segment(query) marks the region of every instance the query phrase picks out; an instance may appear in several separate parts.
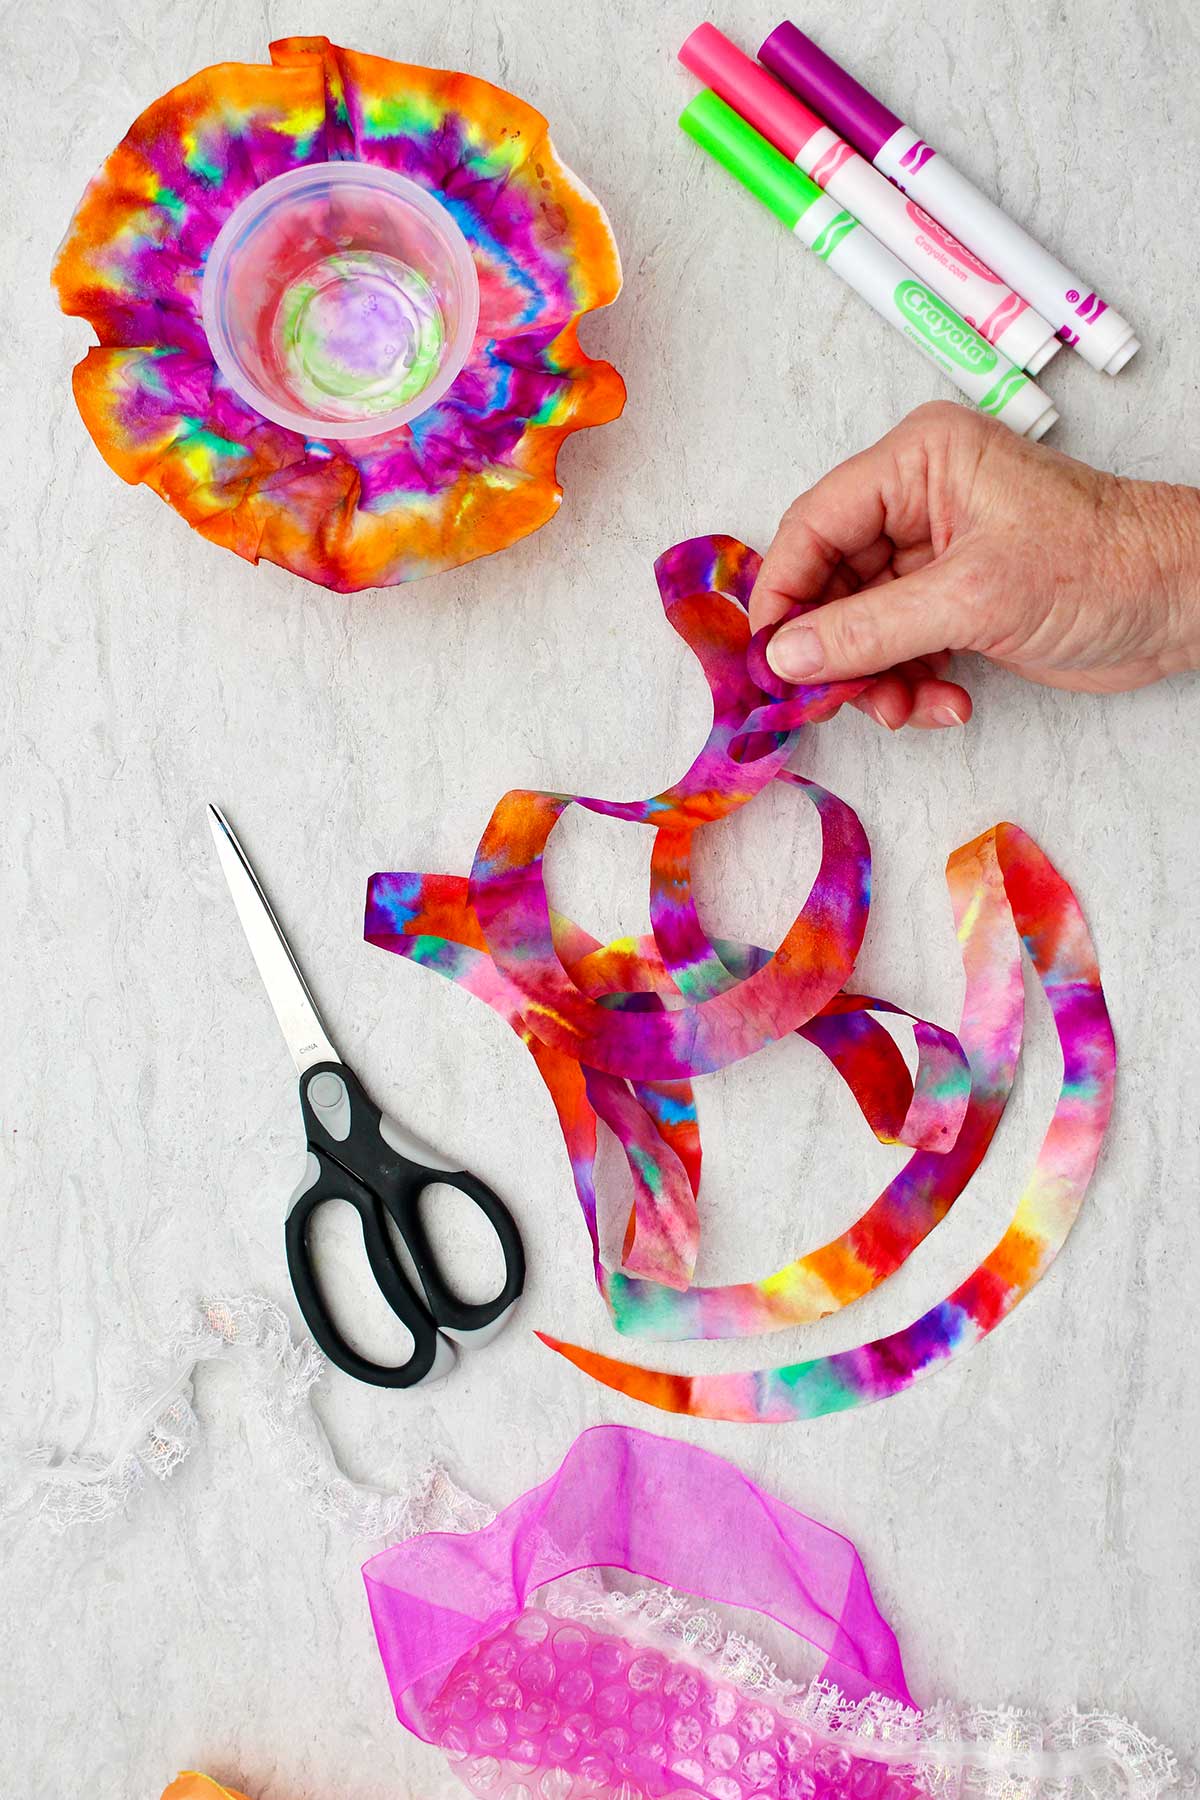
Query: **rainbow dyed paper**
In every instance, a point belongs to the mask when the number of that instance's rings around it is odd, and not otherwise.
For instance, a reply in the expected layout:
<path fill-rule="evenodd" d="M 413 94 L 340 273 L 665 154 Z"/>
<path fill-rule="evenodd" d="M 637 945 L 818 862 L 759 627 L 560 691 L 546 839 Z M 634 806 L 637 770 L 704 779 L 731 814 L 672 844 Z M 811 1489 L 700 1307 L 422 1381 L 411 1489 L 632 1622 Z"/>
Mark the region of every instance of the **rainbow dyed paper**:
<path fill-rule="evenodd" d="M 870 890 L 870 850 L 857 816 L 842 800 L 785 768 L 803 724 L 827 718 L 864 683 L 792 689 L 770 674 L 745 612 L 759 558 L 729 537 L 707 537 L 675 546 L 655 566 L 668 619 L 702 664 L 714 698 L 713 729 L 690 770 L 668 791 L 626 804 L 555 793 L 511 792 L 500 801 L 482 838 L 470 877 L 377 874 L 368 887 L 367 939 L 445 974 L 501 1012 L 531 1051 L 556 1107 L 591 1243 L 597 1282 L 619 1331 L 648 1338 L 728 1338 L 811 1321 L 860 1298 L 896 1270 L 950 1209 L 986 1153 L 1014 1081 L 1023 1030 L 1022 943 L 1048 996 L 1063 1052 L 1063 1084 L 1053 1119 L 1010 1227 L 988 1257 L 950 1296 L 902 1330 L 859 1349 L 748 1374 L 686 1377 L 659 1373 L 546 1338 L 546 1342 L 605 1384 L 667 1410 L 745 1421 L 807 1418 L 894 1394 L 992 1330 L 1041 1277 L 1069 1232 L 1097 1158 L 1111 1107 L 1116 1055 L 1093 947 L 1072 892 L 1028 835 L 1003 823 L 952 853 L 946 870 L 966 982 L 958 1034 L 916 1019 L 917 1079 L 874 1014 L 901 1009 L 848 988 L 866 924 Z M 691 1285 L 699 1239 L 700 1146 L 693 1081 L 793 1032 L 831 1059 L 878 1137 L 913 1147 L 912 1158 L 848 1231 L 763 1279 L 713 1287 Z M 707 937 L 694 904 L 689 873 L 693 833 L 744 804 L 773 780 L 795 787 L 817 808 L 822 830 L 821 865 L 806 902 L 775 953 Z M 575 802 L 606 816 L 652 826 L 649 938 L 601 944 L 550 908 L 543 881 L 543 850 L 556 821 Z M 599 1121 L 620 1139 L 636 1189 L 620 1271 L 603 1267 L 597 1231 L 595 1164 Z"/>
<path fill-rule="evenodd" d="M 504 548 L 549 520 L 561 500 L 555 460 L 567 434 L 617 417 L 625 397 L 618 373 L 580 350 L 576 328 L 582 315 L 613 300 L 620 288 L 619 255 L 603 208 L 555 155 L 544 117 L 515 97 L 475 77 L 401 64 L 337 47 L 321 36 L 273 42 L 270 66 L 223 64 L 200 72 L 147 108 L 92 180 L 74 215 L 53 271 L 61 306 L 92 323 L 99 341 L 74 371 L 74 392 L 83 420 L 106 461 L 127 482 L 148 484 L 204 536 L 250 560 L 264 558 L 339 592 L 400 583 Z M 215 367 L 201 323 L 200 294 L 205 258 L 224 220 L 256 186 L 302 164 L 349 158 L 379 164 L 427 187 L 451 212 L 473 249 L 481 288 L 480 330 L 467 365 L 439 404 L 392 435 L 354 443 L 316 442 L 265 420 L 233 392 Z"/>

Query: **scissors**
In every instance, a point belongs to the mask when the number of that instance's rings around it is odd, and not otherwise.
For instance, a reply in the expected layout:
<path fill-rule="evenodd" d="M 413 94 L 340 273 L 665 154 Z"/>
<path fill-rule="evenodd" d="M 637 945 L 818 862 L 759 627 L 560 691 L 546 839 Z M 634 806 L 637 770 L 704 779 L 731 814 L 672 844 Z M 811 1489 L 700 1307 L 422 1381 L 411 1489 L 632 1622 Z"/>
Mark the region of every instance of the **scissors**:
<path fill-rule="evenodd" d="M 374 1105 L 331 1043 L 307 985 L 244 851 L 220 809 L 209 805 L 209 822 L 218 856 L 255 961 L 296 1066 L 307 1147 L 306 1169 L 289 1203 L 285 1235 L 288 1268 L 296 1297 L 312 1336 L 331 1361 L 356 1380 L 382 1387 L 407 1388 L 444 1378 L 456 1362 L 455 1344 L 485 1344 L 505 1326 L 524 1287 L 525 1261 L 521 1238 L 506 1206 L 486 1184 L 442 1158 Z M 415 1346 L 407 1362 L 399 1366 L 379 1365 L 358 1353 L 337 1328 L 320 1289 L 311 1258 L 308 1229 L 318 1208 L 333 1198 L 349 1202 L 358 1214 L 370 1269 L 384 1299 L 410 1332 Z M 477 1305 L 460 1302 L 443 1277 L 420 1215 L 420 1196 L 435 1183 L 454 1187 L 474 1202 L 493 1228 L 505 1258 L 505 1281 L 494 1299 Z M 420 1281 L 419 1292 L 397 1254 L 387 1225 L 391 1217 Z"/>

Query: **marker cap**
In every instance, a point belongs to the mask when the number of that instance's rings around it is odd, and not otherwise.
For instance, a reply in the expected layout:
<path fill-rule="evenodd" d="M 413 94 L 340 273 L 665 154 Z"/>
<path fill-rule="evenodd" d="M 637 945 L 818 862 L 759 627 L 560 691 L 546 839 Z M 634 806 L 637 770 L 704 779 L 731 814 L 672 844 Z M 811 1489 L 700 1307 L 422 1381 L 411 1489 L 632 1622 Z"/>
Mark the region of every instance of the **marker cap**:
<path fill-rule="evenodd" d="M 759 60 L 803 99 L 826 123 L 871 161 L 903 122 L 865 89 L 791 22 L 784 21 L 766 38 L 759 51 Z"/>
<path fill-rule="evenodd" d="M 1052 334 L 1032 353 L 1020 358 L 1014 351 L 1013 360 L 1018 361 L 1031 376 L 1041 372 L 1062 346 L 1057 336 Z"/>
<path fill-rule="evenodd" d="M 1032 383 L 1028 383 L 1004 411 L 1004 419 L 1018 435 L 1022 435 L 1033 441 L 1038 441 L 1059 421 L 1060 414 L 1045 394 Z"/>
<path fill-rule="evenodd" d="M 1116 375 L 1140 349 L 1140 341 L 1131 329 L 1129 334 L 1113 353 L 1104 366 L 1104 372 L 1110 375 Z"/>
<path fill-rule="evenodd" d="M 821 198 L 821 191 L 814 182 L 771 145 L 715 93 L 707 89 L 690 102 L 679 117 L 680 127 L 728 170 L 791 229 L 813 202 Z"/>
<path fill-rule="evenodd" d="M 823 127 L 823 121 L 714 26 L 705 22 L 694 30 L 679 49 L 678 59 L 785 155 L 794 161 L 805 143 Z"/>

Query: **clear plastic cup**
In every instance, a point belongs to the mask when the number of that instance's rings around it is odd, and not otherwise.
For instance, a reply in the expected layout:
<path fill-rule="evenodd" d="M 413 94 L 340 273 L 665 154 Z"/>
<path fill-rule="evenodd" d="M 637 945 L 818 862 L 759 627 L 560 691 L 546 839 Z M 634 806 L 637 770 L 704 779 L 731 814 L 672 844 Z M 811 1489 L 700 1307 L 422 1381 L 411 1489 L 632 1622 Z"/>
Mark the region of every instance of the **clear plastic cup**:
<path fill-rule="evenodd" d="M 236 392 L 265 417 L 310 437 L 350 440 L 383 435 L 427 410 L 445 393 L 464 365 L 476 333 L 479 307 L 478 277 L 468 243 L 448 211 L 422 187 L 390 171 L 359 162 L 330 162 L 290 171 L 260 186 L 230 215 L 211 248 L 202 283 L 202 320 L 215 361 Z"/>

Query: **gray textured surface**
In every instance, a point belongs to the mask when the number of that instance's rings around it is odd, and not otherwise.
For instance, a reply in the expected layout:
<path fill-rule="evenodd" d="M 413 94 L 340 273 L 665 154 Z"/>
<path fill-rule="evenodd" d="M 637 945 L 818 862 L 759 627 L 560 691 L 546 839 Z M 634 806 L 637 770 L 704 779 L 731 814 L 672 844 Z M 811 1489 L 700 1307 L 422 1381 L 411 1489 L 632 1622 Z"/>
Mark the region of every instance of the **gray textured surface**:
<path fill-rule="evenodd" d="M 0 1401 L 9 1441 L 103 1447 L 120 1427 L 121 1391 L 196 1294 L 258 1289 L 287 1300 L 279 1221 L 300 1161 L 290 1070 L 213 862 L 201 804 L 219 798 L 256 856 L 343 1049 L 375 1092 L 511 1195 L 528 1235 L 532 1274 L 521 1326 L 431 1398 L 389 1399 L 331 1376 L 320 1405 L 348 1469 L 387 1485 L 433 1453 L 495 1504 L 548 1473 L 581 1427 L 604 1418 L 677 1428 L 592 1386 L 536 1344 L 530 1325 L 607 1347 L 557 1130 L 531 1063 L 485 1008 L 360 942 L 363 878 L 379 866 L 463 870 L 494 800 L 509 784 L 646 794 L 684 767 L 706 726 L 704 687 L 660 618 L 649 563 L 676 538 L 721 528 L 763 545 L 792 493 L 938 389 L 934 375 L 679 138 L 672 119 L 691 88 L 672 53 L 697 14 L 686 4 L 462 0 L 456 8 L 63 1 L 6 7 L 0 332 L 5 563 L 4 1258 Z M 85 180 L 145 103 L 208 61 L 264 58 L 268 39 L 292 29 L 497 78 L 544 109 L 563 153 L 607 202 L 625 256 L 626 292 L 585 334 L 625 372 L 631 400 L 621 423 L 568 444 L 559 519 L 506 555 L 416 587 L 341 599 L 208 547 L 147 491 L 122 487 L 85 438 L 68 377 L 90 333 L 56 314 L 45 282 L 53 249 Z M 886 740 L 855 715 L 812 736 L 801 763 L 861 808 L 877 861 L 864 983 L 933 1018 L 955 1018 L 960 982 L 940 866 L 951 847 L 1004 816 L 1024 823 L 1078 887 L 1097 937 L 1124 1061 L 1111 1142 L 1069 1250 L 1035 1297 L 971 1357 L 886 1406 L 794 1428 L 679 1427 L 859 1541 L 903 1638 L 916 1694 L 1123 1709 L 1189 1757 L 1197 1754 L 1198 1398 L 1190 1370 L 1197 1284 L 1195 689 L 1186 681 L 1110 703 L 1056 696 L 973 670 L 978 717 L 962 736 Z M 441 1785 L 441 1765 L 391 1721 L 357 1569 L 368 1548 L 318 1523 L 285 1491 L 238 1375 L 218 1370 L 199 1386 L 206 1441 L 175 1480 L 111 1523 L 49 1542 L 29 1526 L 6 1527 L 0 1640 L 2 1786 L 31 1796 L 150 1796 L 177 1767 L 200 1764 L 266 1800 L 372 1800 Z M 1044 378 L 1065 415 L 1053 441 L 1081 457 L 1138 474 L 1196 478 L 1195 185 L 1200 39 L 1184 0 L 958 8 L 813 2 L 803 19 L 1134 318 L 1146 348 L 1115 384 L 1063 355 Z M 714 1279 L 760 1270 L 852 1216 L 893 1162 L 796 1042 L 704 1084 L 706 1271 Z M 883 1293 L 805 1340 L 843 1346 L 910 1317 L 978 1259 L 1011 1207 L 1052 1105 L 1056 1061 L 1039 1003 L 1018 1094 L 986 1170 L 950 1221 Z M 793 912 L 813 866 L 811 823 L 780 795 L 712 834 L 700 871 L 710 920 L 761 941 Z M 552 854 L 556 893 L 603 934 L 642 921 L 644 835 L 591 820 L 565 826 Z M 796 1353 L 795 1334 L 757 1344 L 665 1349 L 671 1366 L 746 1367 Z M 776 22 L 775 11 L 730 2 L 723 20 L 748 43 Z"/>

